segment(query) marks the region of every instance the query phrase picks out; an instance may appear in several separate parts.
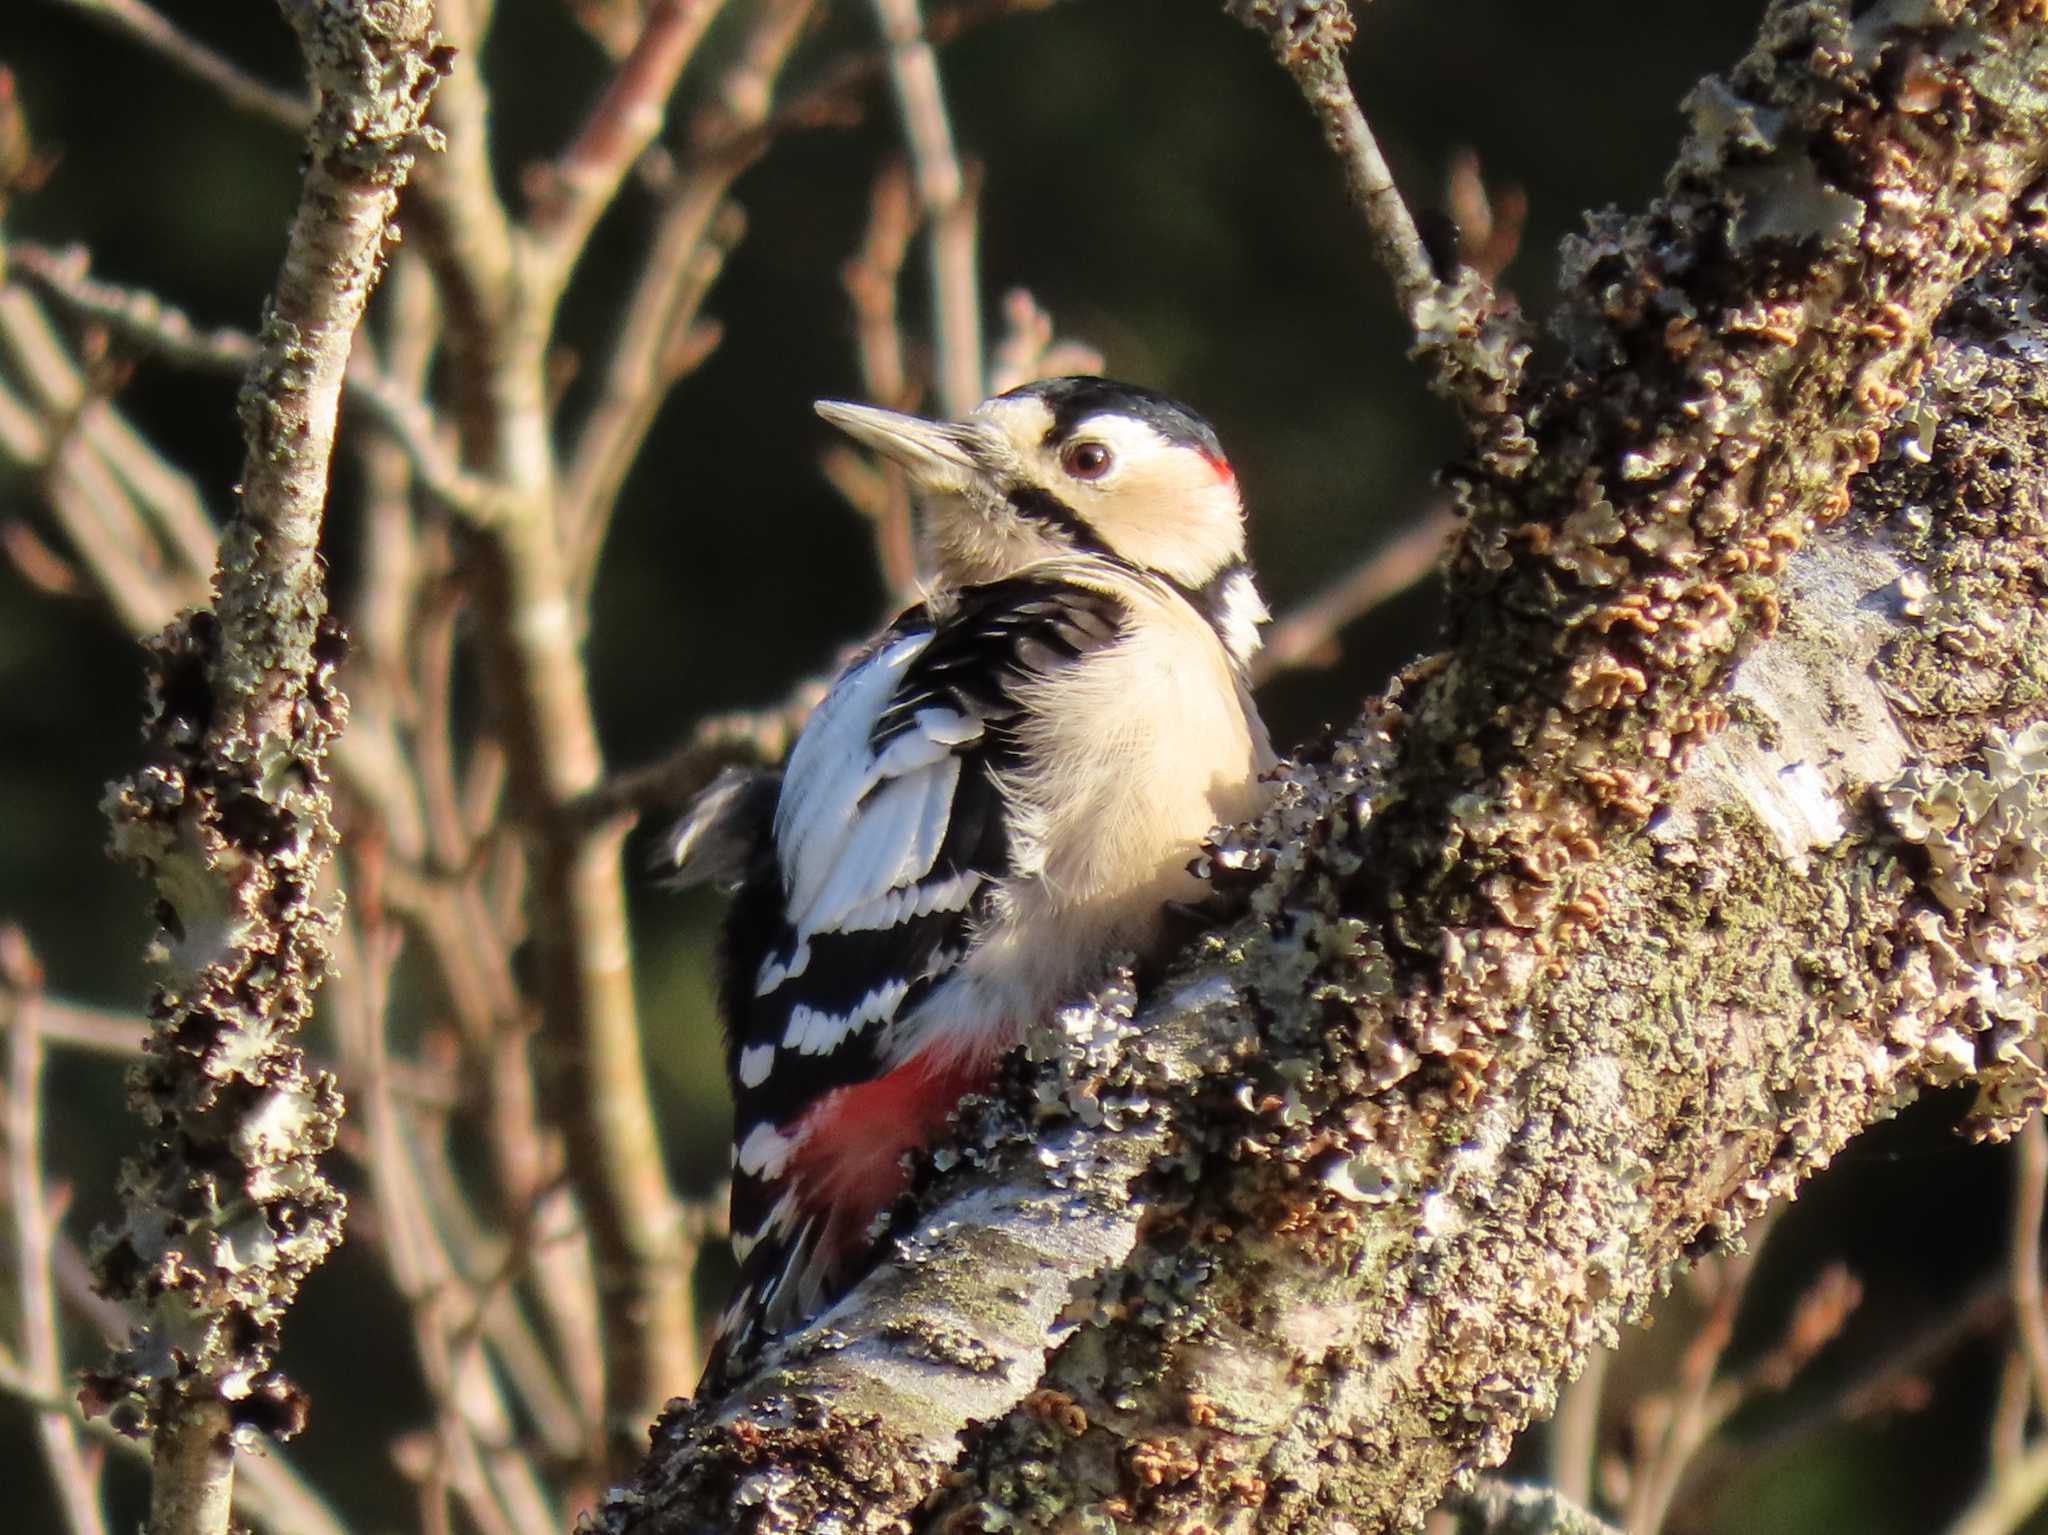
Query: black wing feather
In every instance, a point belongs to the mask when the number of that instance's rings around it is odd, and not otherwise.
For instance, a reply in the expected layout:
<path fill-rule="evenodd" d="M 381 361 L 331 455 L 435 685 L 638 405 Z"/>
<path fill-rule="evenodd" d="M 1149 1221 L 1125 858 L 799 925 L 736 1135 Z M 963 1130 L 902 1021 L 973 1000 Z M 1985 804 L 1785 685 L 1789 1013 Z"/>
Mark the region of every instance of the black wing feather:
<path fill-rule="evenodd" d="M 1020 577 L 962 590 L 941 608 L 913 607 L 834 683 L 835 694 L 898 641 L 930 637 L 904 670 L 865 734 L 868 764 L 935 710 L 980 723 L 980 733 L 950 749 L 959 766 L 942 840 L 920 886 L 966 874 L 983 876 L 977 893 L 964 908 L 937 910 L 878 929 L 810 934 L 808 964 L 763 995 L 755 995 L 765 965 L 792 962 L 801 941 L 786 912 L 794 871 L 771 837 L 740 890 L 725 931 L 722 989 L 738 1138 L 761 1124 L 788 1128 L 827 1092 L 878 1077 L 886 1066 L 879 1053 L 886 1020 L 852 1029 L 833 1048 L 810 1054 L 781 1045 L 799 1005 L 843 1017 L 880 984 L 901 978 L 909 988 L 890 1016 L 903 1019 L 958 965 L 1010 859 L 999 776 L 1018 759 L 1016 684 L 1111 644 L 1122 632 L 1127 609 L 1113 594 L 1047 579 Z M 792 1262 L 792 1243 L 762 1239 L 742 1261 L 738 1304 L 720 1333 L 722 1360 L 752 1332 L 751 1308 Z M 744 1171 L 735 1161 L 731 1225 L 737 1239 L 759 1238 L 781 1192 L 779 1180 Z M 766 1078 L 749 1085 L 742 1072 L 742 1055 L 763 1046 L 776 1046 Z M 862 801 L 862 809 L 884 786 L 878 782 Z M 845 772 L 864 772 L 866 764 L 848 763 Z"/>

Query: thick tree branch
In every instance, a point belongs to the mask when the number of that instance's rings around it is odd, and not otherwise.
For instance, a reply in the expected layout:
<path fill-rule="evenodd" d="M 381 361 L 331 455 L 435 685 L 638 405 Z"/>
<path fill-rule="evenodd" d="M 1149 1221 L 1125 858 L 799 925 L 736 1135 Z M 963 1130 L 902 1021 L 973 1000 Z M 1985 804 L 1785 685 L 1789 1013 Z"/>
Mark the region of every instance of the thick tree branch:
<path fill-rule="evenodd" d="M 2019 1047 L 2038 1031 L 2044 1000 L 2039 871 L 2048 852 L 2048 642 L 2039 617 L 2048 390 L 1999 339 L 2032 324 L 2041 272 L 2031 254 L 1949 307 L 1959 287 L 2027 223 L 2019 198 L 2048 155 L 2048 35 L 2005 7 L 1779 3 L 1749 60 L 1693 98 L 1695 128 L 1661 201 L 1642 219 L 1604 221 L 1572 252 L 1565 370 L 1503 402 L 1529 434 L 1487 429 L 1458 483 L 1469 522 L 1454 563 L 1451 644 L 1292 775 L 1273 814 L 1214 852 L 1219 879 L 1255 877 L 1250 918 L 1210 940 L 1135 1017 L 1117 996 L 1065 1012 L 906 1216 L 896 1258 L 723 1398 L 674 1413 L 605 1531 L 1066 1527 L 1104 1517 L 1131 1528 L 1406 1529 L 1461 1475 L 1498 1460 L 1588 1349 L 1645 1308 L 1670 1265 L 1718 1244 L 1926 1084 L 1975 1080 L 1977 1129 L 1999 1134 L 2041 1100 L 2041 1074 Z M 1918 380 L 1899 452 L 1879 463 L 1882 429 Z M 1924 379 L 1935 316 L 1951 317 Z"/>
<path fill-rule="evenodd" d="M 342 1203 L 315 1161 L 332 1141 L 340 1104 L 331 1077 L 310 1074 L 291 1036 L 309 1014 L 333 919 L 318 888 L 332 845 L 325 757 L 347 709 L 332 680 L 340 638 L 327 622 L 318 548 L 338 404 L 350 346 L 381 265 L 390 217 L 420 141 L 422 112 L 441 69 L 425 0 L 354 4 L 284 0 L 318 93 L 301 200 L 239 405 L 247 451 L 238 508 L 221 541 L 212 612 L 183 615 L 152 646 L 146 767 L 109 794 L 116 850 L 145 868 L 156 886 L 162 978 L 151 1007 L 155 1032 L 133 1096 L 154 1137 L 123 1173 L 124 1220 L 102 1245 L 100 1284 L 141 1312 L 131 1342 L 88 1390 L 124 1427 L 150 1426 L 156 1438 L 151 1524 L 157 1535 L 226 1531 L 237 1433 L 295 1429 L 301 1406 L 273 1364 L 279 1324 L 302 1279 L 338 1241 Z"/>

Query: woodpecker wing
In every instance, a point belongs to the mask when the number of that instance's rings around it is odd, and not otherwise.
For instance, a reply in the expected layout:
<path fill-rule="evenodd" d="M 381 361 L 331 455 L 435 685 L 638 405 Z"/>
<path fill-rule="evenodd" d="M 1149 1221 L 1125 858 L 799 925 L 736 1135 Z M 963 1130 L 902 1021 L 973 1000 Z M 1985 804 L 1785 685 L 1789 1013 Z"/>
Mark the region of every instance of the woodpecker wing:
<path fill-rule="evenodd" d="M 724 986 L 729 1066 L 736 1103 L 731 1231 L 742 1268 L 737 1296 L 720 1328 L 720 1357 L 751 1333 L 780 1330 L 820 1309 L 862 1250 L 876 1203 L 886 1203 L 902 1150 L 935 1132 L 967 1084 L 915 1060 L 917 1009 L 962 964 L 1009 860 L 1000 774 L 1017 758 L 1015 684 L 1078 660 L 1117 639 L 1126 616 L 1122 602 L 1102 590 L 1022 576 L 962 591 L 941 607 L 914 607 L 842 674 L 803 730 L 786 768 L 772 820 L 772 851 L 743 886 L 728 926 Z"/>

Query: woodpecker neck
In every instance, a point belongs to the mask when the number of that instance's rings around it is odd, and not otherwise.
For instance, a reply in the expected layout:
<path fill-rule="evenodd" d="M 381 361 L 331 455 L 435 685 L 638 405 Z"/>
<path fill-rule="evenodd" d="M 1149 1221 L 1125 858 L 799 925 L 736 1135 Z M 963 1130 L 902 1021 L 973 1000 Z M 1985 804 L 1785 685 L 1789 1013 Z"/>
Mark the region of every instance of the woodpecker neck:
<path fill-rule="evenodd" d="M 1248 564 L 1240 559 L 1229 564 L 1200 586 L 1193 587 L 1165 578 L 1213 628 L 1235 667 L 1242 673 L 1263 643 L 1259 628 L 1270 619 L 1270 613 L 1257 590 Z"/>

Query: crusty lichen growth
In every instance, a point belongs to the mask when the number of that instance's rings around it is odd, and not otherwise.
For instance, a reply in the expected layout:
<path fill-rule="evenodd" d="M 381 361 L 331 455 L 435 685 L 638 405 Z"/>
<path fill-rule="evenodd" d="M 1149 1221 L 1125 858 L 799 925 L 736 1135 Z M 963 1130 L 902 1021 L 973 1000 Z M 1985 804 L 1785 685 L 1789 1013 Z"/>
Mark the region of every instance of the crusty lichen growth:
<path fill-rule="evenodd" d="M 2048 722 L 2037 720 L 2013 736 L 1998 731 L 1982 745 L 1981 761 L 1946 765 L 1918 761 L 1877 791 L 1878 801 L 1901 839 L 1924 855 L 1919 884 L 1928 897 L 1912 914 L 1906 943 L 1893 954 L 1876 1004 L 1885 1020 L 1887 1041 L 1934 1080 L 1976 1080 L 1979 1097 L 1969 1125 L 1976 1134 L 2002 1139 L 2048 1100 L 2048 1078 L 2025 1047 L 2037 1046 L 2044 1034 L 2044 982 L 2048 976 Z"/>
<path fill-rule="evenodd" d="M 380 265 L 394 204 L 418 143 L 426 100 L 439 71 L 426 0 L 285 0 L 320 93 L 300 205 L 240 408 L 247 451 L 237 512 L 222 535 L 213 611 L 183 614 L 150 647 L 144 767 L 108 792 L 114 851 L 146 871 L 156 889 L 154 1029 L 130 1095 L 152 1138 L 121 1175 L 122 1218 L 100 1238 L 99 1285 L 138 1312 L 134 1335 L 88 1390 L 125 1431 L 159 1431 L 155 1525 L 167 1530 L 208 1527 L 226 1512 L 227 1431 L 293 1431 L 304 1407 L 273 1364 L 278 1325 L 301 1280 L 339 1241 L 343 1199 L 318 1170 L 342 1109 L 331 1077 L 309 1072 L 292 1036 L 309 1016 L 336 918 L 321 885 L 334 845 L 325 759 L 348 711 L 333 677 L 343 638 L 327 617 L 317 549 L 338 400 L 349 347 Z"/>
<path fill-rule="evenodd" d="M 1951 756 L 1963 752 L 1989 727 L 2021 721 L 2048 699 L 2048 509 L 2042 482 L 2026 455 L 2031 434 L 2048 399 L 2048 341 L 2031 318 L 2048 300 L 2048 286 L 2037 263 L 2016 261 L 1981 283 L 1943 319 L 1944 357 L 1886 442 L 1887 472 L 1858 506 L 1858 518 L 1913 555 L 1918 567 L 1896 592 L 1900 611 L 1907 619 L 1884 645 L 1883 671 L 1900 701 L 1903 726 L 1914 741 Z M 2020 207 L 2020 221 L 2038 234 L 2044 220 L 2037 200 Z M 1936 522 L 1929 507 L 1939 500 L 1957 506 L 1956 516 Z"/>
<path fill-rule="evenodd" d="M 1490 1481 L 1455 1502 L 1455 1535 L 1623 1535 L 1619 1530 L 1573 1504 L 1552 1489 Z"/>

